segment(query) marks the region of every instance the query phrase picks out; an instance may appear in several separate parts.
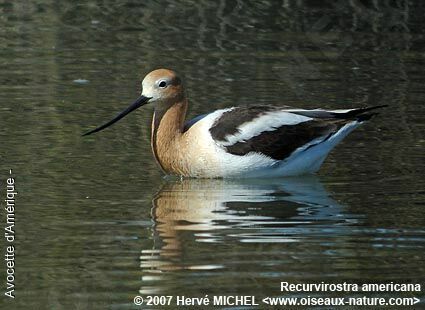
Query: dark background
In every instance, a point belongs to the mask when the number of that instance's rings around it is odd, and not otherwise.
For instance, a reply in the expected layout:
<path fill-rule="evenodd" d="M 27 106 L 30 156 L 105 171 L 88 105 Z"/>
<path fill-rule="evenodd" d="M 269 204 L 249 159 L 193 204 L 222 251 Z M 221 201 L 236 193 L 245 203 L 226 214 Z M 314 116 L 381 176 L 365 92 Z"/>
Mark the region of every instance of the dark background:
<path fill-rule="evenodd" d="M 0 308 L 63 309 L 131 309 L 133 297 L 138 294 L 164 294 L 200 297 L 206 294 L 231 295 L 281 296 L 279 282 L 401 282 L 424 283 L 424 155 L 425 7 L 422 1 L 300 1 L 0 1 L 0 186 L 2 202 L 5 192 L 5 182 L 9 169 L 13 169 L 19 194 L 16 203 L 17 256 L 15 301 L 1 298 Z M 177 70 L 185 82 L 191 105 L 190 116 L 233 105 L 258 104 L 291 105 L 306 108 L 345 108 L 367 105 L 389 104 L 389 108 L 350 135 L 329 157 L 318 176 L 293 180 L 254 181 L 192 180 L 164 180 L 151 154 L 149 143 L 151 108 L 141 110 L 101 134 L 84 138 L 79 135 L 109 119 L 139 95 L 143 75 L 158 67 Z M 0 283 L 5 283 L 5 266 L 1 266 Z M 424 298 L 423 292 L 405 295 Z M 388 293 L 381 296 L 398 297 L 403 294 Z"/>

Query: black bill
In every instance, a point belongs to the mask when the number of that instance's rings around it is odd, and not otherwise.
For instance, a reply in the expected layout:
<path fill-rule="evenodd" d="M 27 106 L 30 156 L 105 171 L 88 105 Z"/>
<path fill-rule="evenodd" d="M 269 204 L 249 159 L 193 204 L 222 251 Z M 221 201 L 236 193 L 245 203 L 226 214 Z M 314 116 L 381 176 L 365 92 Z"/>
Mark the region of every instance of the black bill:
<path fill-rule="evenodd" d="M 110 126 L 131 112 L 148 103 L 148 101 L 152 98 L 141 95 L 137 100 L 130 105 L 130 106 L 120 113 L 114 118 L 108 122 L 82 135 L 82 136 L 86 136 L 91 134 L 102 130 Z"/>

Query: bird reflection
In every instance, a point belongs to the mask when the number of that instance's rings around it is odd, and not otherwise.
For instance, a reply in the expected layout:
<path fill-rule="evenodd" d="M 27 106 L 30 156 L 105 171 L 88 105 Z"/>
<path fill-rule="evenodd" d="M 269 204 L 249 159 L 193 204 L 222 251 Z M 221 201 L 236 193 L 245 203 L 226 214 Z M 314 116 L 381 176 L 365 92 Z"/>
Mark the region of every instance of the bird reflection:
<path fill-rule="evenodd" d="M 148 294 L 157 293 L 160 287 L 149 281 L 162 280 L 166 272 L 178 270 L 211 270 L 225 267 L 221 261 L 212 264 L 210 260 L 205 260 L 202 255 L 211 251 L 212 243 L 230 243 L 237 241 L 239 245 L 247 242 L 256 243 L 281 242 L 279 243 L 299 242 L 304 234 L 321 233 L 313 229 L 319 225 L 334 225 L 339 226 L 350 221 L 343 215 L 344 208 L 330 197 L 316 176 L 294 178 L 263 180 L 188 179 L 167 181 L 154 197 L 151 211 L 153 222 L 152 234 L 154 245 L 152 249 L 142 250 L 141 267 L 144 272 L 144 285 L 140 292 Z"/>

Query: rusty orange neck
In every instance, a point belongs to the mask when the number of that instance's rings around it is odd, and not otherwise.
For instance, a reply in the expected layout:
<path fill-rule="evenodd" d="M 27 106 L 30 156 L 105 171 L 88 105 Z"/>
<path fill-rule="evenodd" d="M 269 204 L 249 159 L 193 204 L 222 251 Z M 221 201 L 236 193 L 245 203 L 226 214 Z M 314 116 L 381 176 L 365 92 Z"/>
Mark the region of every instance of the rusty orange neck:
<path fill-rule="evenodd" d="M 188 103 L 186 99 L 184 99 L 168 107 L 164 108 L 160 107 L 156 108 L 154 114 L 152 122 L 151 139 L 151 147 L 156 160 L 165 173 L 183 174 L 179 155 L 184 151 L 184 146 L 181 142 L 183 133 L 184 125 Z"/>

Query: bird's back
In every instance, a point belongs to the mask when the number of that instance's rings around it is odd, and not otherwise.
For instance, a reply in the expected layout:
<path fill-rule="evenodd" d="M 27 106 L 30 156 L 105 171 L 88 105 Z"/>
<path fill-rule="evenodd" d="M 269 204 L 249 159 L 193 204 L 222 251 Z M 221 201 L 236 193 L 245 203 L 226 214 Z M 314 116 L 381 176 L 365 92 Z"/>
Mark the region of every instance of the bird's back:
<path fill-rule="evenodd" d="M 197 145 L 192 149 L 196 150 L 198 161 L 204 163 L 206 172 L 197 172 L 215 177 L 275 177 L 313 173 L 317 171 L 330 151 L 345 137 L 363 122 L 369 119 L 375 114 L 371 111 L 379 107 L 339 110 L 324 110 L 320 109 L 308 110 L 285 107 L 259 106 L 237 107 L 219 110 L 195 119 L 187 128 L 190 138 Z"/>

